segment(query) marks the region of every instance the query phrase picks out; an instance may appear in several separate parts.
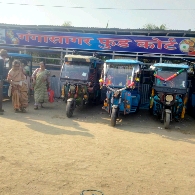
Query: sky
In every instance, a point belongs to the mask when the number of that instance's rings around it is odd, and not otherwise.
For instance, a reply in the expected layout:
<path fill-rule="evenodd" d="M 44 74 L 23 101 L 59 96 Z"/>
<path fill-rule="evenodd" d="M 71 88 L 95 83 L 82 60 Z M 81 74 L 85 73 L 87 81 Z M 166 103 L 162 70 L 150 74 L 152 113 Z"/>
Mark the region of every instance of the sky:
<path fill-rule="evenodd" d="M 162 24 L 166 24 L 168 29 L 181 30 L 189 30 L 187 29 L 195 30 L 195 5 L 195 0 L 58 0 L 54 1 L 46 0 L 0 0 L 0 6 L 1 10 L 0 23 L 30 25 L 62 25 L 66 21 L 71 21 L 72 26 L 81 27 L 98 27 L 105 28 L 108 21 L 108 28 L 119 28 L 126 29 L 124 28 L 134 29 L 143 28 L 144 25 L 150 23 L 160 26 Z M 153 10 L 124 10 L 128 8 L 133 9 L 159 9 L 163 8 L 168 9 L 194 9 L 194 10 L 165 10 L 161 11 Z M 93 9 L 98 7 L 111 8 L 117 8 L 117 10 L 111 10 Z M 67 7 L 77 6 L 87 7 L 84 9 L 74 9 Z M 59 5 L 66 6 L 62 8 L 58 7 L 51 7 L 54 6 L 61 6 Z M 31 5 L 18 5 L 23 3 Z M 44 6 L 33 6 L 35 5 L 46 5 Z M 14 4 L 6 4 L 8 3 L 16 3 Z"/>

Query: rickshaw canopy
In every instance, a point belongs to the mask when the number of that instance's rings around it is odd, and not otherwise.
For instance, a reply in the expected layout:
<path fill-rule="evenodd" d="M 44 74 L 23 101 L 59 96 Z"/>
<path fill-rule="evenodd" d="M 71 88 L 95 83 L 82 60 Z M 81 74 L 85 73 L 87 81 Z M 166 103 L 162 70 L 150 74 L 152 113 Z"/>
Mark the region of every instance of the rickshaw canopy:
<path fill-rule="evenodd" d="M 87 62 L 94 62 L 95 61 L 101 63 L 101 59 L 91 56 L 86 56 L 78 55 L 74 55 L 68 54 L 70 55 L 66 55 L 63 57 L 69 60 L 67 61 L 71 61 L 76 59 L 78 62 L 78 60 L 82 60 L 83 62 L 83 60 Z"/>
<path fill-rule="evenodd" d="M 139 64 L 137 65 L 142 64 L 144 63 L 141 62 L 136 60 L 126 59 L 111 59 L 104 61 L 107 63 L 115 63 L 119 65 L 119 64 L 123 65 L 121 64 Z"/>
<path fill-rule="evenodd" d="M 157 67 L 165 67 L 176 68 L 180 68 L 187 69 L 190 67 L 188 65 L 184 64 L 175 64 L 161 63 L 157 63 L 152 66 Z"/>
<path fill-rule="evenodd" d="M 8 53 L 8 57 L 20 58 L 29 59 L 27 60 L 32 60 L 32 56 L 27 54 L 11 53 Z"/>

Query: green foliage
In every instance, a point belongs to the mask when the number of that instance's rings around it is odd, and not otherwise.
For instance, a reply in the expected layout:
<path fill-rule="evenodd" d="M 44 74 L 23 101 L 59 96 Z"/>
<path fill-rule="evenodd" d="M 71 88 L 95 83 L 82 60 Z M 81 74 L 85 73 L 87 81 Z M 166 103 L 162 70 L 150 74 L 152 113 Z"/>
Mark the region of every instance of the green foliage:
<path fill-rule="evenodd" d="M 60 65 L 60 60 L 56 59 L 44 59 L 47 58 L 60 58 L 61 54 L 60 56 L 60 53 L 56 54 L 57 53 L 51 53 L 35 52 L 28 52 L 28 54 L 33 56 L 34 57 L 44 57 L 42 58 L 33 58 L 33 62 L 38 62 L 43 61 L 47 64 L 53 64 Z"/>
<path fill-rule="evenodd" d="M 70 21 L 66 21 L 61 25 L 64 26 L 72 26 L 72 22 Z"/>
<path fill-rule="evenodd" d="M 166 24 L 162 24 L 159 26 L 155 26 L 157 25 L 149 23 L 145 25 L 144 24 L 143 28 L 149 30 L 167 30 Z"/>

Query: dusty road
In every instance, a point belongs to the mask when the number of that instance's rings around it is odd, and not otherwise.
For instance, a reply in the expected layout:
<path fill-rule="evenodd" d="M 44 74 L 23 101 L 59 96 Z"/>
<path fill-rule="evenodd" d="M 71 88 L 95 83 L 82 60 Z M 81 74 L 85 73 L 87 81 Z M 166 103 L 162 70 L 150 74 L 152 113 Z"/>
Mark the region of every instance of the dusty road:
<path fill-rule="evenodd" d="M 110 123 L 108 114 L 101 110 L 101 106 L 92 108 L 89 107 L 81 111 L 77 110 L 74 114 L 74 118 L 68 119 L 65 115 L 65 106 L 63 102 L 56 102 L 52 104 L 47 104 L 46 108 L 34 111 L 32 103 L 26 114 L 19 113 L 15 114 L 12 109 L 10 101 L 4 103 L 5 114 L 0 117 L 0 194 L 5 195 L 87 195 L 153 195 L 195 195 L 195 120 L 187 116 L 185 121 L 178 123 L 173 123 L 169 131 L 164 130 L 161 123 L 148 115 L 148 111 L 141 111 L 136 115 L 122 117 L 115 128 L 110 127 Z M 97 190 L 100 192 L 90 191 L 82 191 L 85 190 Z"/>

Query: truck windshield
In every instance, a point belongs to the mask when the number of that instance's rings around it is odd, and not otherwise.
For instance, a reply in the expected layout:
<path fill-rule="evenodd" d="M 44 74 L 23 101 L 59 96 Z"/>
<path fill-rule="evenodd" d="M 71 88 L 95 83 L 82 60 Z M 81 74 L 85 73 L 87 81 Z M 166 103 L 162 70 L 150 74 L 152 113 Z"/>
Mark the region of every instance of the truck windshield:
<path fill-rule="evenodd" d="M 135 72 L 135 71 L 139 70 L 139 66 L 137 66 L 129 64 L 107 64 L 106 79 L 109 85 L 118 86 L 126 86 L 127 83 L 129 79 L 129 81 L 133 81 L 133 76 Z"/>
<path fill-rule="evenodd" d="M 61 70 L 61 78 L 77 80 L 85 81 L 88 80 L 89 69 L 90 67 L 90 63 L 80 62 L 65 62 Z"/>
<path fill-rule="evenodd" d="M 185 85 L 187 85 L 186 81 L 187 77 L 187 72 L 184 70 L 176 68 L 175 69 L 171 68 L 160 68 L 162 69 L 158 69 L 156 73 L 157 75 L 156 79 L 155 80 L 156 86 L 161 86 L 173 88 L 184 89 L 188 86 Z M 177 75 L 173 76 L 179 71 L 181 71 L 181 73 L 176 76 Z M 164 79 L 168 79 L 167 81 L 163 81 L 162 78 Z M 161 78 L 161 79 L 157 77 L 160 76 Z"/>

